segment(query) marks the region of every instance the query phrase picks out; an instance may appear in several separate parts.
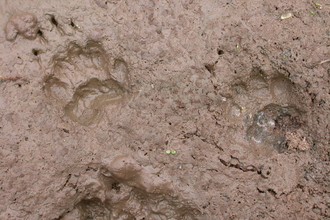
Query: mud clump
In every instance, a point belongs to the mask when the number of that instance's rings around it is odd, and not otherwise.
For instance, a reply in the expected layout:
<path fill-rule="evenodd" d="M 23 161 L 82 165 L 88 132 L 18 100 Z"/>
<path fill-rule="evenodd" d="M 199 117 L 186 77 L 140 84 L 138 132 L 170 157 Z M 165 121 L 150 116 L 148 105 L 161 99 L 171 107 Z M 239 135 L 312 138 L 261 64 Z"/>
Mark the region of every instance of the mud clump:
<path fill-rule="evenodd" d="M 119 156 L 112 161 L 109 166 L 109 170 L 115 178 L 124 181 L 134 180 L 139 174 L 141 172 L 141 168 L 137 162 L 130 156 Z"/>
<path fill-rule="evenodd" d="M 8 41 L 13 41 L 16 39 L 17 35 L 20 35 L 26 39 L 31 40 L 32 40 L 36 39 L 38 30 L 37 23 L 37 19 L 35 15 L 28 13 L 25 12 L 21 13 L 12 15 L 6 25 L 5 30 L 6 35 L 5 36 Z"/>
<path fill-rule="evenodd" d="M 171 183 L 158 176 L 158 172 L 148 167 L 141 166 L 131 155 L 123 155 L 115 158 L 109 163 L 104 164 L 99 170 L 97 179 L 86 181 L 91 189 L 93 187 L 90 183 L 99 186 L 105 186 L 99 191 L 94 191 L 89 193 L 74 206 L 76 207 L 67 214 L 63 216 L 63 219 L 119 219 L 131 220 L 138 219 L 151 219 L 155 220 L 168 219 L 185 219 L 192 220 L 199 219 L 202 215 L 198 210 L 186 204 L 186 202 L 174 193 L 171 186 Z"/>
<path fill-rule="evenodd" d="M 130 156 L 119 156 L 113 160 L 109 167 L 109 170 L 112 174 L 114 178 L 118 181 L 124 182 L 130 186 L 138 188 L 148 193 L 169 193 L 172 191 L 168 182 L 163 182 L 160 178 L 156 177 L 152 177 L 148 171 L 144 169 L 141 169 L 140 165 Z"/>

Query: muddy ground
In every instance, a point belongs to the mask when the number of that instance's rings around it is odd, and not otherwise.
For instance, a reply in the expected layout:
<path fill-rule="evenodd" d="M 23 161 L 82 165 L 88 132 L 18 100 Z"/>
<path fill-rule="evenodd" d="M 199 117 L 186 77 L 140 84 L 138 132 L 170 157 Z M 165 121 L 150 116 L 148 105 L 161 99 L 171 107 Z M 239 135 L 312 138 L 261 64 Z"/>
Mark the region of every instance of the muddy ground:
<path fill-rule="evenodd" d="M 280 1 L 260 0 L 208 1 L 186 0 L 170 1 L 154 0 L 126 1 L 122 0 L 42 1 L 1 0 L 0 38 L 1 58 L 0 86 L 1 184 L 0 219 L 104 220 L 216 219 L 330 219 L 330 127 L 330 3 L 325 0 L 315 2 L 302 0 Z"/>

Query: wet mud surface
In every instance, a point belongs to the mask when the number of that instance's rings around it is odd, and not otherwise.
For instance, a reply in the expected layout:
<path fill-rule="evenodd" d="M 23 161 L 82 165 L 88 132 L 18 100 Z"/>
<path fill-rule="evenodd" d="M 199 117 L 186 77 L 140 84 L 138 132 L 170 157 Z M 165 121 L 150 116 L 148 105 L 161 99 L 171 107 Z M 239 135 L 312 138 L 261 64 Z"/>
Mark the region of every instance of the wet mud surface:
<path fill-rule="evenodd" d="M 1 219 L 105 220 L 250 219 L 330 219 L 330 28 L 330 2 L 245 0 L 229 1 L 152 1 L 91 0 L 77 1 L 1 1 L 1 18 L 0 127 Z"/>

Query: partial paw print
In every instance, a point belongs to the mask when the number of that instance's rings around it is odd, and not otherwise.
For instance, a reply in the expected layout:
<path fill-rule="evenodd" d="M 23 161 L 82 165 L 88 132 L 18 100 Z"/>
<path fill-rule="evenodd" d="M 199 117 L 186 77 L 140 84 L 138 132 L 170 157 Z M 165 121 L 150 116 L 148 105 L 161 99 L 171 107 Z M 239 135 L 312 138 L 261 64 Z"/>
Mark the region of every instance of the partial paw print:
<path fill-rule="evenodd" d="M 89 41 L 84 45 L 79 45 L 75 43 L 70 43 L 67 47 L 66 51 L 57 54 L 53 56 L 51 74 L 46 77 L 45 84 L 43 88 L 45 93 L 48 98 L 55 101 L 58 106 L 63 107 L 64 113 L 67 117 L 74 121 L 86 126 L 93 124 L 100 120 L 104 112 L 104 108 L 109 105 L 115 105 L 121 103 L 129 93 L 129 73 L 127 63 L 122 59 L 116 59 L 113 66 L 113 73 L 111 76 L 109 61 L 106 53 L 100 43 L 93 41 Z"/>

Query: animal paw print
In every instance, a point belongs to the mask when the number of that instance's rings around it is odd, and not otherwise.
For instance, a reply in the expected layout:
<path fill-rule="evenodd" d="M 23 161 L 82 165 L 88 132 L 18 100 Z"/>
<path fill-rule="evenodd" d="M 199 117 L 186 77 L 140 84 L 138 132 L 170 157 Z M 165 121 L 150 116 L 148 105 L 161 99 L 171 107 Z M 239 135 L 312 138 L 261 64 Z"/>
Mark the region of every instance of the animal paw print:
<path fill-rule="evenodd" d="M 90 40 L 84 45 L 80 45 L 74 42 L 69 43 L 64 52 L 59 52 L 53 56 L 51 64 L 51 73 L 46 77 L 43 89 L 47 97 L 63 108 L 65 115 L 72 120 L 86 126 L 90 125 L 96 122 L 101 118 L 106 106 L 122 102 L 129 92 L 129 73 L 127 63 L 122 59 L 116 59 L 113 66 L 114 74 L 110 75 L 110 67 L 107 55 L 101 44 L 96 41 Z M 33 14 L 25 12 L 21 12 L 12 15 L 8 21 L 5 28 L 6 38 L 9 41 L 14 41 L 19 35 L 25 39 L 34 40 L 39 36 L 45 42 L 47 42 L 39 28 L 37 17 Z M 65 31 L 55 18 L 55 15 L 49 15 L 51 24 L 57 28 L 60 34 L 65 35 Z M 71 27 L 78 28 L 69 18 Z M 38 55 L 38 51 L 31 50 L 36 55 Z"/>
<path fill-rule="evenodd" d="M 273 149 L 280 153 L 287 151 L 287 140 L 286 135 L 291 132 L 295 132 L 303 127 L 304 121 L 304 115 L 299 106 L 299 97 L 295 92 L 297 86 L 293 84 L 288 77 L 279 73 L 273 74 L 266 73 L 258 68 L 251 70 L 250 77 L 244 81 L 240 80 L 232 85 L 232 92 L 231 97 L 225 98 L 223 104 L 225 111 L 225 116 L 233 123 L 242 123 L 247 128 L 246 133 L 246 137 L 250 143 L 258 148 L 268 147 L 269 149 Z"/>
<path fill-rule="evenodd" d="M 65 115 L 72 120 L 86 126 L 93 124 L 101 119 L 104 108 L 108 105 L 121 103 L 128 94 L 128 89 L 129 74 L 127 65 L 125 61 L 121 59 L 115 60 L 114 69 L 117 79 L 110 75 L 109 62 L 106 53 L 100 43 L 93 41 L 88 41 L 83 47 L 75 43 L 70 43 L 65 52 L 56 54 L 53 58 L 51 74 L 45 80 L 44 92 L 48 98 L 55 100 L 58 105 L 63 106 Z"/>

